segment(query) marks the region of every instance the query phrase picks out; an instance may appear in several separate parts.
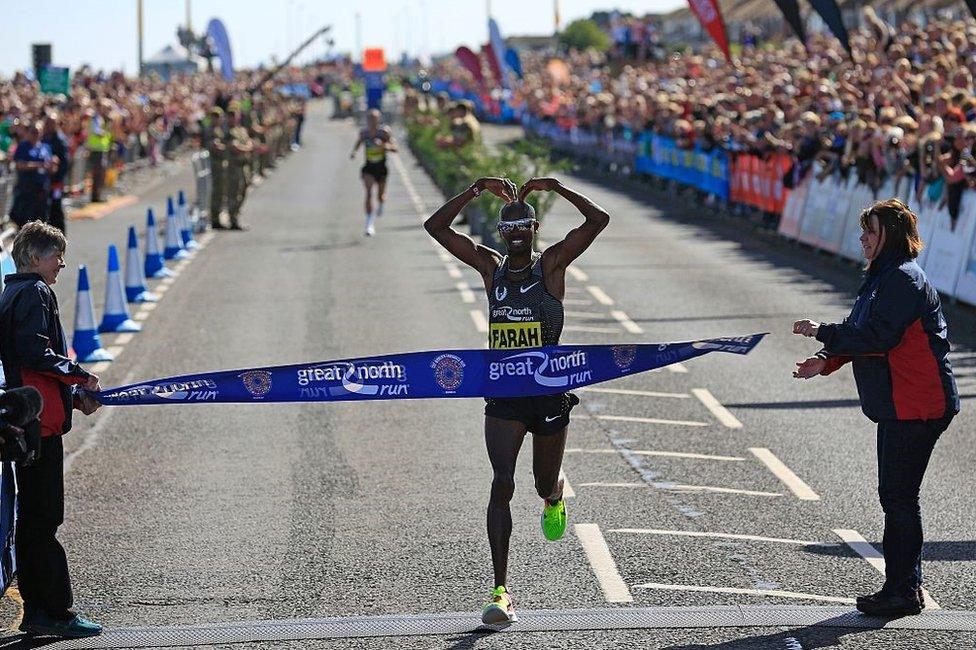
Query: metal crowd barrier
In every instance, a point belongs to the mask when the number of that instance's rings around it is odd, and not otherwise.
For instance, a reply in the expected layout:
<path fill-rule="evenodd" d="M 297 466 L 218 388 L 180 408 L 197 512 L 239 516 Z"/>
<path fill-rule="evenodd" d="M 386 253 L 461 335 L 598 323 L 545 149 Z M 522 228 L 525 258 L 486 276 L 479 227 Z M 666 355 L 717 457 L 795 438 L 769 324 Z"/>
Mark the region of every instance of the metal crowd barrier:
<path fill-rule="evenodd" d="M 196 217 L 195 230 L 199 232 L 205 229 L 209 221 L 209 209 L 211 204 L 212 184 L 211 159 L 208 151 L 203 150 L 194 153 L 191 157 L 191 161 L 195 182 L 195 188 L 196 192 L 194 202 Z"/>
<path fill-rule="evenodd" d="M 7 175 L 0 178 L 0 220 L 4 219 L 7 215 L 11 206 L 13 193 L 13 186 L 15 177 L 12 175 Z"/>
<path fill-rule="evenodd" d="M 72 157 L 69 172 L 66 177 L 66 186 L 65 191 L 69 194 L 75 194 L 84 193 L 88 154 L 87 149 L 82 146 L 76 148 Z"/>

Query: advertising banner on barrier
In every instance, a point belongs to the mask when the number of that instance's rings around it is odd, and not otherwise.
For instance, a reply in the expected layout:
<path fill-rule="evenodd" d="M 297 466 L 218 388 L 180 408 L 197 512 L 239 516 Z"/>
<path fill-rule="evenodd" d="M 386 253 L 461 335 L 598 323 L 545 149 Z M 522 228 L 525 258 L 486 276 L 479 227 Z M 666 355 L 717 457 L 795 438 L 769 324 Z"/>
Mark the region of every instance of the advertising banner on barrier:
<path fill-rule="evenodd" d="M 932 212 L 931 216 L 934 226 L 930 238 L 924 241 L 929 251 L 921 264 L 931 282 L 939 291 L 955 296 L 957 284 L 966 264 L 976 223 L 976 197 L 972 191 L 968 191 L 963 194 L 958 220 L 954 229 L 947 208 L 943 207 Z"/>
<path fill-rule="evenodd" d="M 635 168 L 637 172 L 671 179 L 684 184 L 693 186 L 727 200 L 729 196 L 729 159 L 726 151 L 716 148 L 706 153 L 696 145 L 693 149 L 680 149 L 675 140 L 666 136 L 644 133 L 640 137 L 637 157 L 635 161 Z"/>
<path fill-rule="evenodd" d="M 780 234 L 791 239 L 797 239 L 798 237 L 804 212 L 809 190 L 809 180 L 806 180 L 792 190 L 788 196 L 779 222 L 778 231 Z"/>
<path fill-rule="evenodd" d="M 735 154 L 730 165 L 730 196 L 732 201 L 752 206 L 773 213 L 782 213 L 789 191 L 783 187 L 783 176 L 792 167 L 792 158 L 785 154 L 775 154 L 764 158 L 751 154 Z"/>

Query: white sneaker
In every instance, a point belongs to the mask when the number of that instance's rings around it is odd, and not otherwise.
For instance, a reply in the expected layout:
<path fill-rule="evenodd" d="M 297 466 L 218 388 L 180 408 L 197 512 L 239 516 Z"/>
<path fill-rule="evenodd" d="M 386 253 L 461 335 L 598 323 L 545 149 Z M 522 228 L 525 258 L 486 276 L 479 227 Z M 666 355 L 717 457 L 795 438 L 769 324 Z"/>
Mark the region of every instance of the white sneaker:
<path fill-rule="evenodd" d="M 492 593 L 492 600 L 483 608 L 482 617 L 482 622 L 487 625 L 494 625 L 514 622 L 518 620 L 517 616 L 515 613 L 513 601 L 505 586 L 499 586 L 494 589 Z"/>

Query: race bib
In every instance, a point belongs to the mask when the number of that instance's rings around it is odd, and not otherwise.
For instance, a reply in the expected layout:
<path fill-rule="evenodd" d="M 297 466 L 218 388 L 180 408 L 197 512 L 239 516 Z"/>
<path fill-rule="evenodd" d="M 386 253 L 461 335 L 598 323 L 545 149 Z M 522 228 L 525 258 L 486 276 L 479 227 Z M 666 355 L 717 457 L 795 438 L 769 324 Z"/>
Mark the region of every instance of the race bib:
<path fill-rule="evenodd" d="M 541 323 L 537 321 L 530 322 L 500 323 L 491 323 L 489 330 L 489 349 L 506 349 L 537 348 L 542 346 Z"/>

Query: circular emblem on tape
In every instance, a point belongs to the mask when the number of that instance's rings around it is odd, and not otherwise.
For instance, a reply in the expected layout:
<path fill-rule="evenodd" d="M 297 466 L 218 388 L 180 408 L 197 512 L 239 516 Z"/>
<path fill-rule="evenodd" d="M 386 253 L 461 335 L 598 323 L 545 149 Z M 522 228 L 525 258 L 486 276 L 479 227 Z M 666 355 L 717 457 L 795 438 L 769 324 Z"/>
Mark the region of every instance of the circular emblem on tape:
<path fill-rule="evenodd" d="M 271 390 L 272 384 L 272 373 L 268 371 L 248 371 L 239 375 L 245 388 L 252 396 L 259 397 L 266 395 Z"/>
<path fill-rule="evenodd" d="M 620 345 L 611 347 L 614 362 L 620 370 L 626 369 L 632 364 L 636 357 L 637 349 L 636 345 Z"/>
<path fill-rule="evenodd" d="M 459 357 L 452 354 L 444 354 L 435 358 L 431 365 L 437 383 L 445 392 L 450 393 L 456 392 L 462 383 L 464 378 L 464 372 L 465 362 Z"/>

